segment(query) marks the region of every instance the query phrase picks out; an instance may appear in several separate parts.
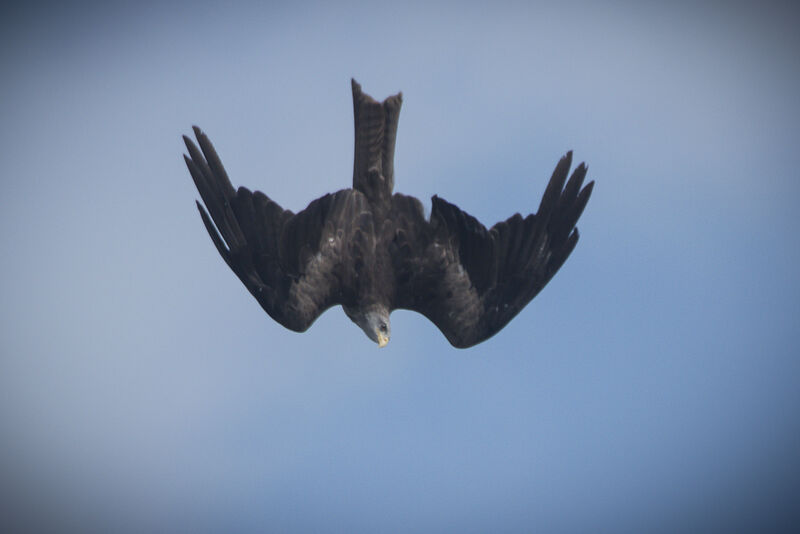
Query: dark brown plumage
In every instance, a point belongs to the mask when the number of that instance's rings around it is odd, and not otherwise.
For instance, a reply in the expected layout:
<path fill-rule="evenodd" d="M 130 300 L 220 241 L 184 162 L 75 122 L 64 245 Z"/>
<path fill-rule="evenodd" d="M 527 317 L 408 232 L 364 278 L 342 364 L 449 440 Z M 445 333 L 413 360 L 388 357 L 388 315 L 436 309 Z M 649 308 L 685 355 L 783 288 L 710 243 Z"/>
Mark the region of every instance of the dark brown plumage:
<path fill-rule="evenodd" d="M 319 197 L 297 214 L 282 208 L 263 193 L 242 187 L 234 189 L 209 139 L 196 126 L 194 130 L 200 149 L 184 135 L 189 157 L 183 156 L 205 206 L 197 204 L 204 223 L 221 256 L 271 317 L 289 329 L 304 332 L 325 309 L 339 304 L 373 341 L 385 346 L 390 336 L 389 313 L 396 308 L 421 312 L 441 330 L 451 344 L 462 349 L 479 343 L 501 330 L 548 282 L 572 252 L 579 238 L 575 225 L 592 193 L 593 181 L 581 188 L 588 168 L 581 163 L 567 180 L 572 158 L 571 151 L 558 162 L 536 213 L 523 217 L 518 213 L 489 229 L 454 205 L 434 195 L 430 220 L 425 220 L 422 204 L 416 198 L 392 192 L 394 146 L 402 97 L 400 93 L 379 103 L 361 91 L 361 87 L 352 80 L 355 123 L 355 145 L 353 187 Z"/>

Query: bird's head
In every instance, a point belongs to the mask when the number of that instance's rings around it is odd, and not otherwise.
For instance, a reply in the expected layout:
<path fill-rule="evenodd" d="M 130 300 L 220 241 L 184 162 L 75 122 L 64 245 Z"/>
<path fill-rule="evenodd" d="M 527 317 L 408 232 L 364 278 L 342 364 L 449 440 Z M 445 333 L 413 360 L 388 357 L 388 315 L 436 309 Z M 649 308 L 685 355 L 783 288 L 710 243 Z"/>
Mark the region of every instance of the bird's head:
<path fill-rule="evenodd" d="M 345 312 L 352 321 L 354 322 L 364 331 L 368 338 L 375 342 L 381 348 L 387 345 L 391 336 L 391 326 L 389 316 L 389 310 L 383 306 L 375 306 L 365 309 L 353 309 L 344 307 Z"/>

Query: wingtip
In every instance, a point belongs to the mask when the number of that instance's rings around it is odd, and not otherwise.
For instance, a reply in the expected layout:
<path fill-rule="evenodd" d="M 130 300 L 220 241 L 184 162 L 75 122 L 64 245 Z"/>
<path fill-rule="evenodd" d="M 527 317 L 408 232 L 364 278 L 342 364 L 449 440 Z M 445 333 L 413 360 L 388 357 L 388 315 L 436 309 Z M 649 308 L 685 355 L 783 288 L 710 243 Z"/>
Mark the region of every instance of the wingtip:
<path fill-rule="evenodd" d="M 558 162 L 554 171 L 554 177 L 563 175 L 563 176 L 566 181 L 566 178 L 572 165 L 573 150 L 569 150 L 562 156 Z"/>
<path fill-rule="evenodd" d="M 197 209 L 204 221 L 207 217 L 208 219 L 208 214 L 206 209 L 204 205 L 198 200 L 195 200 L 196 205 Z"/>
<path fill-rule="evenodd" d="M 191 146 L 193 145 L 193 141 L 186 135 L 182 135 L 182 138 L 185 145 L 187 149 L 191 152 Z"/>

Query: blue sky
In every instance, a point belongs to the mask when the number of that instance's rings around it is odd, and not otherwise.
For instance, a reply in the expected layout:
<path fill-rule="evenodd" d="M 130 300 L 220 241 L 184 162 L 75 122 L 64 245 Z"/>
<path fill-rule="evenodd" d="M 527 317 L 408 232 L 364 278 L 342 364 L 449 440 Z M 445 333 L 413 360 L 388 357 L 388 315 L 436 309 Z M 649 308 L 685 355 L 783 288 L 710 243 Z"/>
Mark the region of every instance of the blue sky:
<path fill-rule="evenodd" d="M 800 490 L 799 240 L 795 231 L 800 161 L 800 65 L 797 11 L 779 4 L 643 5 L 625 2 L 479 5 L 353 4 L 338 5 L 115 5 L 4 7 L 0 17 L 0 224 L 0 352 L 0 501 L 8 506 L 2 520 L 12 526 L 118 531 L 654 532 L 777 528 L 792 520 Z M 271 321 L 218 256 L 193 205 L 197 194 L 182 161 L 181 137 L 196 123 L 211 136 L 234 184 L 262 190 L 293 211 L 324 193 L 348 186 L 352 175 L 351 76 L 376 98 L 404 91 L 395 162 L 396 190 L 425 200 L 437 193 L 490 225 L 516 212 L 534 211 L 558 157 L 571 148 L 598 185 L 579 225 L 583 237 L 570 259 L 544 291 L 496 337 L 468 351 L 454 350 L 430 322 L 410 312 L 393 313 L 393 341 L 380 351 L 336 308 L 300 336 Z"/>

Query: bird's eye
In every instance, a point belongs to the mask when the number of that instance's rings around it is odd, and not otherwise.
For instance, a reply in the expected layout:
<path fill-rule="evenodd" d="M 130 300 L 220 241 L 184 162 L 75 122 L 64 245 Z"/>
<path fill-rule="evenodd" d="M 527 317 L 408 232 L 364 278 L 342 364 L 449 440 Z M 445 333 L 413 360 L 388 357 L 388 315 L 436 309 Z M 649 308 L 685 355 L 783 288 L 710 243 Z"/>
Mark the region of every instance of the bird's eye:
<path fill-rule="evenodd" d="M 379 327 L 379 328 L 381 332 L 385 332 L 387 331 L 387 327 L 386 323 L 381 323 Z"/>

